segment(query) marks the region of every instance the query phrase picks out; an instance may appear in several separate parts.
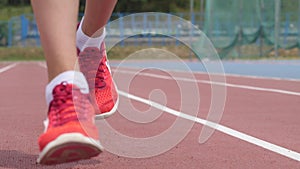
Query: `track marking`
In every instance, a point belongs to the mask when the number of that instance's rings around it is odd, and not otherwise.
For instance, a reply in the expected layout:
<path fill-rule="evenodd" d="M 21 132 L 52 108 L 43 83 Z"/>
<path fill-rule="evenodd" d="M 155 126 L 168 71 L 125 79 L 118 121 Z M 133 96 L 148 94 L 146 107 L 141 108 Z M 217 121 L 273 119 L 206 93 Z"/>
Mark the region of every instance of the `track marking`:
<path fill-rule="evenodd" d="M 281 81 L 285 81 L 300 82 L 300 79 L 287 78 L 271 77 L 263 77 L 259 76 L 245 75 L 233 74 L 227 73 L 221 74 L 223 73 L 208 73 L 212 75 L 223 76 L 233 77 L 240 78 L 256 79 L 261 80 L 259 79 L 265 80 L 272 80 Z M 195 74 L 206 75 L 209 74 L 204 72 L 198 71 L 192 71 Z M 169 71 L 181 73 L 186 73 L 186 71 L 175 70 L 171 70 L 171 68 Z M 39 62 L 38 64 L 42 67 L 47 68 L 46 64 L 43 62 Z M 135 69 L 137 68 L 129 67 L 125 67 L 131 69 Z M 113 68 L 114 70 L 117 68 Z"/>
<path fill-rule="evenodd" d="M 289 95 L 300 96 L 300 92 L 296 92 L 285 90 L 270 88 L 265 88 L 252 86 L 235 84 L 226 83 L 218 82 L 214 82 L 206 80 L 198 80 L 186 78 L 176 77 L 170 77 L 162 75 L 158 75 L 150 73 L 139 73 L 138 75 L 146 76 L 150 77 L 163 79 L 170 80 L 177 80 L 189 82 L 203 83 L 204 84 L 217 85 L 235 88 L 245 89 L 249 90 L 260 91 L 275 93 L 284 94 Z M 118 72 L 130 74 L 134 74 L 136 73 L 135 71 L 121 70 L 116 71 Z M 44 68 L 46 68 L 46 65 L 42 63 L 38 63 L 38 65 Z M 235 77 L 240 77 L 242 78 L 244 76 L 240 76 L 238 75 Z M 113 70 L 115 72 L 116 72 L 114 68 Z M 227 76 L 226 74 L 225 76 Z"/>
<path fill-rule="evenodd" d="M 254 76 L 252 75 L 241 75 L 237 74 L 223 73 L 225 74 L 217 73 L 209 73 L 212 75 L 217 75 L 222 76 L 224 75 L 229 77 L 246 78 L 252 79 L 265 80 L 272 80 L 281 81 L 285 81 L 300 82 L 300 79 L 287 78 L 271 77 Z M 197 71 L 194 71 L 192 72 L 196 74 L 207 75 L 208 73 Z M 184 71 L 177 71 L 177 70 L 174 72 L 180 72 L 184 73 Z"/>
<path fill-rule="evenodd" d="M 228 87 L 244 89 L 251 90 L 269 92 L 283 94 L 289 95 L 300 96 L 300 93 L 286 90 L 276 89 L 270 88 L 266 88 L 251 86 L 235 84 L 226 83 L 220 82 L 216 82 L 205 80 L 198 80 L 186 78 L 176 77 L 172 77 L 150 73 L 138 73 L 138 76 L 139 75 L 146 76 L 150 77 L 163 79 L 170 80 L 177 80 L 189 82 L 193 82 L 207 84 L 224 86 Z M 123 70 L 118 70 L 116 71 L 122 73 L 127 74 L 135 74 L 138 72 L 133 71 Z"/>
<path fill-rule="evenodd" d="M 44 62 L 38 62 L 37 64 L 42 67 L 45 68 L 47 68 L 46 63 Z"/>
<path fill-rule="evenodd" d="M 300 79 L 292 78 L 288 78 L 272 77 L 267 77 L 251 75 L 246 75 L 226 73 L 209 73 L 210 75 L 225 76 L 223 75 L 230 77 L 238 77 L 242 78 L 257 79 L 270 80 L 283 81 L 281 80 L 287 81 L 300 82 Z M 190 70 L 195 74 L 205 75 L 209 74 L 207 72 L 199 71 L 194 71 Z M 173 69 L 166 69 L 169 71 L 182 73 L 186 73 L 186 71 L 177 70 Z M 122 66 L 123 68 L 134 69 L 139 69 L 136 67 Z M 138 68 L 142 68 L 144 67 L 140 67 Z M 115 66 L 113 67 L 118 67 L 116 66 Z"/>
<path fill-rule="evenodd" d="M 140 102 L 148 105 L 173 115 L 204 125 L 208 126 L 214 129 L 231 136 L 242 140 L 255 145 L 271 151 L 297 161 L 300 161 L 300 155 L 299 153 L 277 145 L 268 142 L 254 137 L 240 132 L 219 124 L 212 122 L 196 117 L 177 111 L 165 106 L 155 102 L 124 92 L 119 90 L 118 92 L 121 96 Z"/>
<path fill-rule="evenodd" d="M 18 63 L 15 63 L 11 64 L 0 69 L 0 73 L 2 73 L 11 69 L 15 67 Z"/>

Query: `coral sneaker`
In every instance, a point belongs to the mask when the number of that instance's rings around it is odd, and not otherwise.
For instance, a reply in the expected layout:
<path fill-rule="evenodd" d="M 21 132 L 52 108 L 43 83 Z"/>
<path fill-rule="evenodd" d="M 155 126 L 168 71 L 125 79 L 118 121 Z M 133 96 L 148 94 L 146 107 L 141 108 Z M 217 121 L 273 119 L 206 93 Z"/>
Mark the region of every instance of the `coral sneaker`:
<path fill-rule="evenodd" d="M 101 50 L 95 47 L 86 47 L 83 51 L 79 53 L 79 61 L 80 69 L 83 73 L 87 79 L 92 97 L 97 106 L 99 111 L 96 112 L 96 119 L 100 119 L 105 118 L 111 115 L 116 112 L 118 106 L 119 100 L 118 91 L 117 93 L 117 88 L 112 78 L 110 69 L 108 63 L 106 50 L 104 42 L 101 44 Z"/>
<path fill-rule="evenodd" d="M 87 159 L 98 155 L 103 149 L 98 140 L 99 138 L 97 129 L 94 123 L 94 119 L 95 113 L 94 108 L 90 102 L 88 94 L 81 93 L 80 89 L 73 85 L 65 83 L 56 86 L 53 91 L 53 99 L 50 104 L 48 113 L 48 117 L 45 122 L 45 132 L 40 137 L 38 141 L 40 148 L 40 154 L 37 160 L 37 163 L 49 165 L 79 160 L 82 159 Z"/>

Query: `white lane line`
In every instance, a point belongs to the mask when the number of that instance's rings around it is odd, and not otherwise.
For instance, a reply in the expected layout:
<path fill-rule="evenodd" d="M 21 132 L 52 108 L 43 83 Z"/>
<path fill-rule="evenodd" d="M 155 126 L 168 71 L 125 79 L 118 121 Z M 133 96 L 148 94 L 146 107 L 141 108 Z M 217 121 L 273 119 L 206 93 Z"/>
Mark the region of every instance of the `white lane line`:
<path fill-rule="evenodd" d="M 244 78 L 252 79 L 265 80 L 270 80 L 281 81 L 285 81 L 300 82 L 300 79 L 287 78 L 271 77 L 256 76 L 252 75 L 243 75 L 227 73 L 225 75 L 229 77 Z M 207 75 L 208 73 L 197 71 L 194 71 L 192 72 L 196 74 Z M 223 76 L 223 74 L 219 73 L 209 73 L 212 75 L 216 75 Z M 184 73 L 183 71 L 179 71 L 177 72 L 182 72 Z M 178 71 L 174 71 L 176 72 Z"/>
<path fill-rule="evenodd" d="M 15 67 L 18 63 L 15 63 L 11 64 L 0 69 L 0 73 L 2 73 L 11 69 Z"/>
<path fill-rule="evenodd" d="M 284 156 L 297 161 L 300 161 L 300 155 L 299 153 L 289 149 L 276 145 L 260 139 L 254 137 L 240 132 L 219 124 L 212 122 L 196 117 L 177 111 L 160 104 L 140 97 L 124 92 L 119 90 L 119 94 L 124 97 L 143 103 L 163 111 L 176 116 L 204 125 L 208 126 L 221 132 L 236 138 L 243 140 L 247 142 L 263 148 Z"/>
<path fill-rule="evenodd" d="M 204 84 L 217 85 L 235 88 L 245 89 L 249 90 L 260 91 L 276 93 L 289 95 L 300 96 L 300 93 L 298 92 L 291 91 L 278 89 L 270 88 L 265 88 L 252 86 L 235 84 L 226 83 L 209 81 L 207 80 L 201 80 L 193 79 L 178 77 L 171 77 L 163 75 L 159 75 L 150 73 L 141 73 L 141 72 L 137 74 L 139 75 L 146 76 L 150 77 L 163 79 L 168 80 L 177 80 L 189 82 L 203 83 Z M 118 70 L 114 72 L 118 72 L 117 73 L 131 74 L 135 74 L 138 72 L 125 70 Z"/>
<path fill-rule="evenodd" d="M 45 68 L 47 68 L 47 66 L 45 62 L 38 62 L 37 64 L 42 67 Z"/>
<path fill-rule="evenodd" d="M 230 77 L 244 78 L 253 79 L 271 80 L 280 81 L 285 81 L 300 82 L 300 79 L 291 78 L 287 78 L 271 77 L 258 76 L 250 75 L 243 75 L 239 74 L 225 73 L 224 74 L 220 73 L 209 73 L 210 75 L 225 76 L 223 75 Z M 205 75 L 209 74 L 207 72 L 199 71 L 194 71 L 190 70 L 195 74 Z M 188 71 L 182 70 L 184 71 L 172 69 L 165 69 L 172 72 L 186 73 Z M 134 69 L 144 68 L 142 67 L 127 67 L 122 66 L 122 68 L 132 69 L 136 70 Z M 118 68 L 115 66 L 114 66 L 114 67 Z"/>
<path fill-rule="evenodd" d="M 216 82 L 205 80 L 201 80 L 193 79 L 178 77 L 172 77 L 161 75 L 154 74 L 150 73 L 139 73 L 138 75 L 146 76 L 150 77 L 163 79 L 170 80 L 177 80 L 189 82 L 193 82 L 206 84 L 215 85 L 225 86 L 235 88 L 245 89 L 249 90 L 260 91 L 276 93 L 289 95 L 300 96 L 300 92 L 297 92 L 285 90 L 270 88 L 265 88 L 252 86 L 235 84 L 226 83 Z M 133 71 L 123 70 L 119 70 L 118 68 L 117 72 L 132 74 L 136 74 L 138 72 Z M 47 68 L 46 64 L 44 63 L 40 63 L 40 62 L 38 63 L 41 67 L 46 68 Z M 245 77 L 243 76 L 236 76 L 239 77 Z M 113 69 L 114 73 L 116 69 Z M 226 74 L 225 76 L 227 76 Z"/>

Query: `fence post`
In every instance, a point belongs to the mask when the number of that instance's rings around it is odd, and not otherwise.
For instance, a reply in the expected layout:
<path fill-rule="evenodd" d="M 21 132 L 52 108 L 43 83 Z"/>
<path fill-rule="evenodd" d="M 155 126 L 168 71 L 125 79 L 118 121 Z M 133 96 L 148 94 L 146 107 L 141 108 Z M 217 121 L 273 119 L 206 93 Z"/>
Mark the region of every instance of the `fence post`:
<path fill-rule="evenodd" d="M 147 15 L 145 12 L 143 15 L 143 37 L 147 37 L 149 32 L 148 32 L 147 28 L 148 30 L 147 21 Z M 148 40 L 148 45 L 149 43 L 149 38 Z"/>
<path fill-rule="evenodd" d="M 27 18 L 26 19 L 25 15 L 21 15 L 20 17 L 21 21 L 21 38 L 22 44 L 23 46 L 27 45 L 24 43 L 27 41 L 25 41 L 27 37 L 28 33 L 28 23 L 29 25 Z"/>
<path fill-rule="evenodd" d="M 298 33 L 297 31 L 298 35 L 298 46 L 297 44 L 298 50 L 298 56 L 300 56 L 300 49 L 299 51 L 300 47 L 300 0 L 298 0 Z"/>
<path fill-rule="evenodd" d="M 134 39 L 134 46 L 138 46 L 138 35 L 135 35 L 137 31 L 136 24 L 135 15 L 131 15 L 131 28 L 132 26 L 131 30 L 133 31 Z"/>
<path fill-rule="evenodd" d="M 261 10 L 260 14 L 261 12 L 260 21 L 260 49 L 259 47 L 260 53 L 260 57 L 264 56 L 263 55 L 263 48 L 265 35 L 264 34 L 264 29 L 263 25 L 265 13 L 265 5 L 263 1 L 261 1 L 260 6 L 260 12 Z"/>
<path fill-rule="evenodd" d="M 172 24 L 171 21 L 172 23 L 171 18 L 171 14 L 168 14 L 167 21 L 167 30 L 163 30 L 165 31 L 163 32 L 167 34 L 167 38 L 164 34 L 162 41 L 162 45 L 165 46 L 167 45 L 166 39 L 171 37 L 171 32 L 170 31 L 172 27 L 171 24 Z"/>
<path fill-rule="evenodd" d="M 120 37 L 121 41 L 122 40 L 120 44 L 122 48 L 123 47 L 125 46 L 124 39 L 124 33 L 125 35 L 124 30 L 125 32 L 124 28 L 125 30 L 124 26 L 123 15 L 122 13 L 119 13 L 119 23 Z"/>
<path fill-rule="evenodd" d="M 177 46 L 179 46 L 179 40 L 178 42 L 179 36 L 179 27 L 177 25 L 176 30 L 175 41 L 176 39 L 175 44 Z"/>
<path fill-rule="evenodd" d="M 190 19 L 191 25 L 190 30 L 189 34 L 190 33 L 189 37 L 190 41 L 189 43 L 191 43 L 188 45 L 192 46 L 193 40 L 192 41 L 193 36 L 193 32 L 194 18 L 194 0 L 190 0 Z M 189 59 L 192 60 L 193 51 L 191 50 L 189 55 Z"/>
<path fill-rule="evenodd" d="M 299 57 L 300 55 L 300 0 L 298 0 L 298 44 L 297 48 L 298 46 L 298 52 L 299 50 L 298 55 Z"/>
<path fill-rule="evenodd" d="M 12 27 L 12 20 L 9 20 L 8 23 L 8 47 L 11 47 L 12 45 L 12 41 L 13 37 L 12 39 L 13 34 L 12 36 L 13 32 Z"/>
<path fill-rule="evenodd" d="M 239 17 L 238 21 L 239 23 L 238 27 L 239 25 L 238 40 L 237 50 L 238 52 L 238 58 L 242 57 L 241 56 L 241 48 L 243 40 L 243 24 L 242 26 L 243 14 L 242 16 L 243 12 L 243 0 L 240 0 L 239 3 L 240 3 L 239 6 Z"/>
<path fill-rule="evenodd" d="M 200 4 L 201 5 L 200 8 L 200 24 L 201 26 L 200 27 L 202 31 L 204 27 L 204 25 L 203 25 L 205 17 L 204 12 L 204 0 L 199 0 L 201 1 Z"/>
<path fill-rule="evenodd" d="M 149 26 L 148 31 L 149 29 L 148 34 L 148 46 L 152 46 L 152 27 L 151 22 L 149 22 Z"/>
<path fill-rule="evenodd" d="M 209 0 L 207 1 L 206 2 L 205 13 L 203 22 L 204 24 L 204 32 L 209 38 L 213 38 L 211 32 L 212 28 L 213 30 L 212 19 L 213 10 L 212 8 L 213 0 Z"/>
<path fill-rule="evenodd" d="M 284 39 L 284 46 L 285 50 L 288 45 L 287 44 L 287 40 L 289 33 L 290 18 L 290 16 L 287 12 L 286 17 L 285 24 Z"/>
<path fill-rule="evenodd" d="M 159 19 L 160 21 L 160 17 L 159 13 L 155 13 L 155 25 L 156 35 L 160 37 L 163 37 L 163 33 L 162 28 L 160 25 Z"/>
<path fill-rule="evenodd" d="M 275 56 L 278 57 L 279 55 L 278 50 L 279 46 L 279 42 L 280 26 L 280 8 L 281 0 L 275 0 L 275 31 L 274 29 L 275 35 L 275 40 L 274 44 Z"/>

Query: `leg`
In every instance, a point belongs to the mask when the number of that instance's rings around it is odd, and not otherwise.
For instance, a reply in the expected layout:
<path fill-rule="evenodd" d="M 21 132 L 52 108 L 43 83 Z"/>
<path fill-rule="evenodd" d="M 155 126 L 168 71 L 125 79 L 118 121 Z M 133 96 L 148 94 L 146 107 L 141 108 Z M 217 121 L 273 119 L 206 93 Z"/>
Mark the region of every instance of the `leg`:
<path fill-rule="evenodd" d="M 92 35 L 95 36 L 99 36 L 101 35 L 103 31 L 103 27 L 105 26 L 109 19 L 111 15 L 117 1 L 118 0 L 86 0 L 85 17 L 84 21 L 83 22 L 82 29 L 85 34 L 91 37 Z"/>
<path fill-rule="evenodd" d="M 119 98 L 115 84 L 110 73 L 107 60 L 107 56 L 104 43 L 105 33 L 103 34 L 104 27 L 108 21 L 110 17 L 115 5 L 118 0 L 87 0 L 86 3 L 85 14 L 84 18 L 79 26 L 77 33 L 77 46 L 80 52 L 79 57 L 79 61 L 81 69 L 88 81 L 91 92 L 95 99 L 94 100 L 97 104 L 98 110 L 96 114 L 96 118 L 105 118 L 113 114 L 117 109 Z"/>
<path fill-rule="evenodd" d="M 35 15 L 36 20 L 39 28 L 41 38 L 42 46 L 43 47 L 48 68 L 48 76 L 50 81 L 55 77 L 61 73 L 70 70 L 74 70 L 74 66 L 76 62 L 76 56 L 77 58 L 76 49 L 76 27 L 77 23 L 79 0 L 32 0 L 32 5 Z"/>
<path fill-rule="evenodd" d="M 48 117 L 45 121 L 45 132 L 40 136 L 38 141 L 40 148 L 40 154 L 37 162 L 43 164 L 54 164 L 90 158 L 97 155 L 102 151 L 102 147 L 98 140 L 99 138 L 97 128 L 93 122 L 95 115 L 95 110 L 90 102 L 88 92 L 88 85 L 85 78 L 82 73 L 74 70 L 77 59 L 76 46 L 76 29 L 79 0 L 32 0 L 32 4 L 39 30 L 48 68 L 49 83 L 46 89 L 46 98 L 48 106 Z"/>

